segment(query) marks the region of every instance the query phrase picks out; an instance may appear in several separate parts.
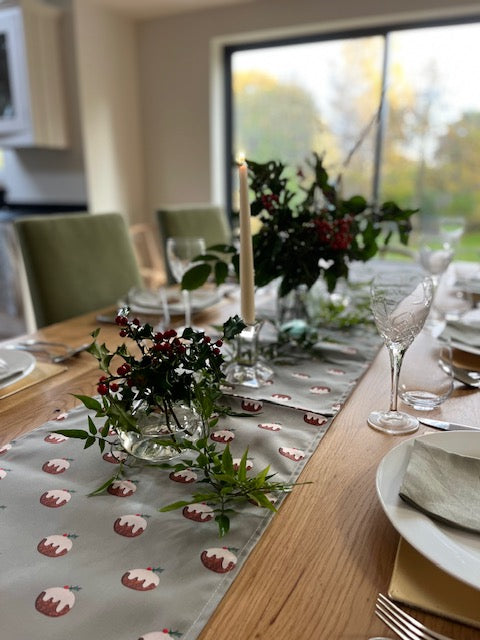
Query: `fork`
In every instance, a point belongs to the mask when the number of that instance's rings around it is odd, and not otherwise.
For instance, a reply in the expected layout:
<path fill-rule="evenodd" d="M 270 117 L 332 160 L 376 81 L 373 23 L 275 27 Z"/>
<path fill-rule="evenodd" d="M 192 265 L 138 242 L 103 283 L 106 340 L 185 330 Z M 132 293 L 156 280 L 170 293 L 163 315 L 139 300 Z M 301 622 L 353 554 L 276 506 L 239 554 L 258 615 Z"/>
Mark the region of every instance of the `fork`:
<path fill-rule="evenodd" d="M 377 598 L 375 610 L 376 615 L 392 630 L 403 640 L 453 640 L 449 637 L 434 631 L 425 626 L 401 609 L 380 592 Z"/>

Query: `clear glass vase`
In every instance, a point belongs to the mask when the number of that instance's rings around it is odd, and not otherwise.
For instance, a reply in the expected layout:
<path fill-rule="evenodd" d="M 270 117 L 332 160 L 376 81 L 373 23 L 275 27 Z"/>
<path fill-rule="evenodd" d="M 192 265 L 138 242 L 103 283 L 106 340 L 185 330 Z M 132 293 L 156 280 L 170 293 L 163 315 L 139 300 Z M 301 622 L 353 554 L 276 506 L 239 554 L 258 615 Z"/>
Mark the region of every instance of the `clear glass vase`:
<path fill-rule="evenodd" d="M 276 317 L 278 329 L 283 332 L 287 332 L 293 335 L 303 334 L 309 325 L 309 316 L 307 306 L 307 298 L 308 290 L 306 285 L 299 285 L 284 296 L 277 296 L 277 302 Z"/>
<path fill-rule="evenodd" d="M 201 436 L 202 420 L 194 408 L 178 403 L 172 406 L 172 412 L 166 413 L 159 411 L 146 412 L 144 407 L 140 406 L 136 412 L 137 420 L 137 431 L 130 431 L 118 430 L 118 437 L 123 448 L 130 454 L 137 458 L 151 462 L 167 461 L 179 455 L 182 451 L 180 445 L 183 439 L 194 439 Z"/>

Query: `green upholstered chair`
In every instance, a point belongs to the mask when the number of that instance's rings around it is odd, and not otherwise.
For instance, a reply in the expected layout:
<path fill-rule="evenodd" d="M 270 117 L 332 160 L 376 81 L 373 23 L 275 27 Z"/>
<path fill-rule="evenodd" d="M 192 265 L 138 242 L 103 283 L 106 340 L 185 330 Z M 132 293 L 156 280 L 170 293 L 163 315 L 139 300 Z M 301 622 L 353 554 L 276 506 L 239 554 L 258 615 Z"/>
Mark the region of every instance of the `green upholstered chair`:
<path fill-rule="evenodd" d="M 96 214 L 84 213 L 74 214 L 49 214 L 17 219 L 14 223 L 25 268 L 26 277 L 30 292 L 36 324 L 40 327 L 115 303 L 134 286 L 141 286 L 142 281 L 127 226 L 122 216 L 117 213 Z"/>
<path fill-rule="evenodd" d="M 213 205 L 186 205 L 182 207 L 161 208 L 157 212 L 157 220 L 159 228 L 164 256 L 166 256 L 166 240 L 170 237 L 187 236 L 204 238 L 207 248 L 216 244 L 230 244 L 232 239 L 232 231 L 226 213 L 221 207 Z M 166 263 L 169 282 L 175 281 Z"/>

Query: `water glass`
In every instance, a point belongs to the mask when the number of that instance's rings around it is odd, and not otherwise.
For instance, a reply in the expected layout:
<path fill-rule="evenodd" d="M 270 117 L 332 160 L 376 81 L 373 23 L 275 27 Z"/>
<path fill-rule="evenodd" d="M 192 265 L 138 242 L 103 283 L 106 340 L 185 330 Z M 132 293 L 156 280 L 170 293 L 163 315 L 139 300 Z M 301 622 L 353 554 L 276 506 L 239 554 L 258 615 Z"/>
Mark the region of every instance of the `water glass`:
<path fill-rule="evenodd" d="M 452 394 L 454 383 L 452 364 L 452 352 L 450 346 L 437 340 L 429 331 L 423 330 L 412 344 L 405 356 L 399 378 L 399 397 L 406 404 L 420 411 L 430 411 L 442 404 Z"/>

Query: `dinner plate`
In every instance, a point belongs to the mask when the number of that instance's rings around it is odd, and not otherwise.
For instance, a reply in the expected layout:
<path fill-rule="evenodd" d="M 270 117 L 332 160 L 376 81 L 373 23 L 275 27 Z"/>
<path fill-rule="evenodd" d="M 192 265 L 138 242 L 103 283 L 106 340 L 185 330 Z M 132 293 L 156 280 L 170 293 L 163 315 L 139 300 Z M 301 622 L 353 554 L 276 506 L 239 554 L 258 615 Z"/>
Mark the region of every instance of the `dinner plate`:
<path fill-rule="evenodd" d="M 13 384 L 29 374 L 34 369 L 36 362 L 35 357 L 30 353 L 13 349 L 0 349 L 0 361 L 3 361 L 6 365 L 6 370 L 1 366 L 0 375 L 0 389 Z M 8 374 L 18 372 L 13 375 Z M 4 378 L 7 374 L 9 378 Z"/>
<path fill-rule="evenodd" d="M 471 533 L 442 524 L 432 519 L 404 502 L 399 496 L 399 492 L 415 438 L 410 438 L 393 449 L 383 458 L 377 470 L 376 479 L 376 488 L 382 507 L 395 529 L 419 552 L 444 571 L 476 589 L 480 589 L 480 534 Z M 438 433 L 416 436 L 424 442 L 451 452 L 480 458 L 480 433 L 461 431 Z"/>
<path fill-rule="evenodd" d="M 156 314 L 163 315 L 163 310 L 160 297 L 158 293 L 154 291 L 144 290 L 139 290 L 129 294 L 128 303 L 124 300 L 119 304 L 122 306 L 127 304 L 133 313 Z M 220 295 L 217 289 L 213 289 L 203 290 L 199 289 L 191 293 L 191 307 L 192 313 L 200 311 L 211 306 L 220 300 Z M 184 305 L 181 292 L 172 290 L 166 292 L 166 298 L 168 305 L 168 310 L 171 315 L 180 315 L 184 314 Z"/>

